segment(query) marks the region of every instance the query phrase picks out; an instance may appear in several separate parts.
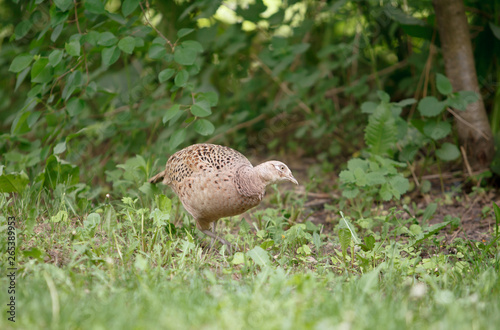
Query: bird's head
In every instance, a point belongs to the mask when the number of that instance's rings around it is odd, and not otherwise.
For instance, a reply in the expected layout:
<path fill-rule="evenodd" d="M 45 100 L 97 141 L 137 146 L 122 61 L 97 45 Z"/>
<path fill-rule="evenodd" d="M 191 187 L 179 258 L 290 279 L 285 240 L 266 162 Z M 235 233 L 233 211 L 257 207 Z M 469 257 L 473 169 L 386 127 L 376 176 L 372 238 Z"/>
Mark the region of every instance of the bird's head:
<path fill-rule="evenodd" d="M 279 161 L 269 161 L 257 166 L 260 167 L 260 172 L 261 176 L 268 184 L 272 184 L 285 181 L 289 181 L 293 183 L 298 185 L 298 181 L 294 177 L 292 173 L 288 167 L 283 163 Z"/>

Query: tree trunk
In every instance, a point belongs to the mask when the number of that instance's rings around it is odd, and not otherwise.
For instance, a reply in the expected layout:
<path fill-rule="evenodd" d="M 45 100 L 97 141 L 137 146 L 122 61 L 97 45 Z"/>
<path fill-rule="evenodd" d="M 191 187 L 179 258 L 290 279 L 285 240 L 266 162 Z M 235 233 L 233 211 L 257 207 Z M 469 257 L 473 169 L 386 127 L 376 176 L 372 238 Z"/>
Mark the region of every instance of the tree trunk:
<path fill-rule="evenodd" d="M 476 73 L 468 24 L 463 0 L 433 0 L 438 30 L 439 32 L 446 73 L 451 82 L 455 92 L 466 90 L 480 92 Z M 494 141 L 482 98 L 476 102 L 468 105 L 466 111 L 459 111 L 458 114 L 464 121 L 454 118 L 460 141 L 467 152 L 467 158 L 473 170 L 480 170 L 489 166 L 494 154 Z M 468 122 L 467 126 L 463 121 Z"/>

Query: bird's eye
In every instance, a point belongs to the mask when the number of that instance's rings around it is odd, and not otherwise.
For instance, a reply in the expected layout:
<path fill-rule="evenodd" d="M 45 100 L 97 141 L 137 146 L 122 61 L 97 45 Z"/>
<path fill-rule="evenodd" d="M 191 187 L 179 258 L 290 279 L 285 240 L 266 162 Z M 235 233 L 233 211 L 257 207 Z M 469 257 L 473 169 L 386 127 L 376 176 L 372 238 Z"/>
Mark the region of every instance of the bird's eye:
<path fill-rule="evenodd" d="M 286 167 L 282 166 L 279 168 L 283 171 L 285 168 Z"/>

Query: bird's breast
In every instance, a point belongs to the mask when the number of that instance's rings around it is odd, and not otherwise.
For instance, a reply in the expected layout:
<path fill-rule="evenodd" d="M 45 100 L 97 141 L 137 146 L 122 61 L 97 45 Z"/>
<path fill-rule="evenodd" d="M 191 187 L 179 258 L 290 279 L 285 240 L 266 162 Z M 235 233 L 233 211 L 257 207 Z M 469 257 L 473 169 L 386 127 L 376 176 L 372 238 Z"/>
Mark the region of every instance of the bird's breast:
<path fill-rule="evenodd" d="M 224 217 L 236 215 L 240 214 L 258 205 L 263 197 L 262 195 L 244 196 L 239 193 L 234 183 L 234 178 L 232 174 L 225 174 L 221 172 L 217 172 L 210 175 L 202 175 L 190 178 L 184 182 L 182 186 L 178 187 L 173 187 L 187 211 L 197 220 L 202 219 L 205 221 L 214 221 Z"/>

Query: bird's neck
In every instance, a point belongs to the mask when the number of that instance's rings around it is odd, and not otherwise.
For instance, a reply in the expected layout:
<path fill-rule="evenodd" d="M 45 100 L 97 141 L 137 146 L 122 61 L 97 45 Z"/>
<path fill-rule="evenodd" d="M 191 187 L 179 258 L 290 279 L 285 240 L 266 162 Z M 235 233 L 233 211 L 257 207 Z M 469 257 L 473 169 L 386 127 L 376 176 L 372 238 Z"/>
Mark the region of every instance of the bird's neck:
<path fill-rule="evenodd" d="M 260 200 L 264 196 L 265 190 L 268 183 L 266 180 L 267 176 L 261 165 L 254 167 L 244 165 L 237 170 L 236 179 L 236 185 L 238 190 L 242 195 L 247 196 L 259 196 Z"/>

